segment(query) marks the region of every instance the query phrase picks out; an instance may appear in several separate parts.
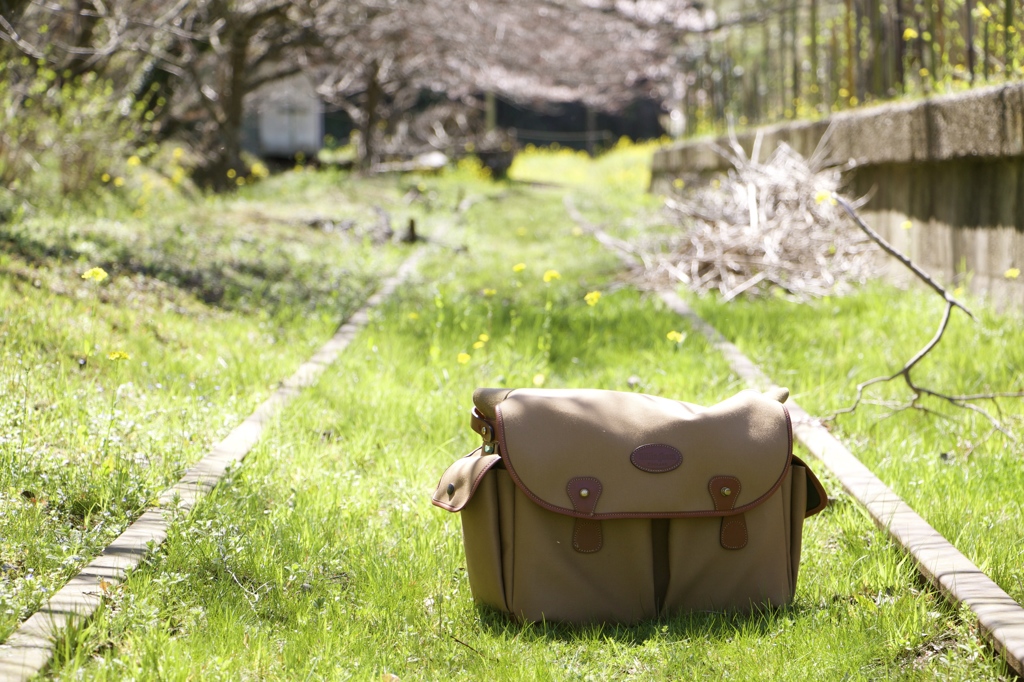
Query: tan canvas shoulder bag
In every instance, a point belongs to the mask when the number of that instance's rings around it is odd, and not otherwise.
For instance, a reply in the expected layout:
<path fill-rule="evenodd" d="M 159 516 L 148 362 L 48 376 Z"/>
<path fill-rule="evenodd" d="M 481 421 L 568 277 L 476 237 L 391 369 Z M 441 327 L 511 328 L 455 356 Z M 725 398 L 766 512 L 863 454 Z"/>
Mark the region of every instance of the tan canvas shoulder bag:
<path fill-rule="evenodd" d="M 479 389 L 474 393 L 473 430 L 484 439 L 480 448 L 449 466 L 432 497 L 436 507 L 461 514 L 470 590 L 478 601 L 526 620 L 627 623 L 688 611 L 747 609 L 760 605 L 784 605 L 792 600 L 797 582 L 803 519 L 825 508 L 828 498 L 814 474 L 792 454 L 792 431 L 784 389 L 769 395 L 747 390 L 709 408 L 649 395 L 589 389 Z"/>

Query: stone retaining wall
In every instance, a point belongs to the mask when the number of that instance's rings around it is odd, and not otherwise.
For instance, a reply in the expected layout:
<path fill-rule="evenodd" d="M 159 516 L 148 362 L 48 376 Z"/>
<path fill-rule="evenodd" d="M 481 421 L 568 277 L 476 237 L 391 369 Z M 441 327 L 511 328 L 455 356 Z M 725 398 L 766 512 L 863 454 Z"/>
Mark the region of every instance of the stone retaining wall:
<path fill-rule="evenodd" d="M 871 199 L 861 212 L 865 220 L 895 245 L 940 280 L 965 284 L 971 291 L 988 297 L 997 307 L 1024 310 L 1024 274 L 1013 280 L 1004 275 L 1011 268 L 1024 269 L 1024 84 L 1018 83 L 910 102 L 891 104 L 837 114 L 825 121 L 782 124 L 761 129 L 761 160 L 783 142 L 808 158 L 818 150 L 826 161 L 852 167 L 845 174 L 848 193 L 855 196 L 871 193 Z M 669 193 L 676 177 L 692 184 L 729 169 L 729 163 L 715 151 L 715 144 L 726 145 L 726 139 L 680 142 L 657 152 L 652 163 L 652 190 Z M 739 136 L 739 142 L 749 154 L 756 140 L 754 131 Z M 907 273 L 896 263 L 886 274 L 897 281 L 906 281 Z"/>

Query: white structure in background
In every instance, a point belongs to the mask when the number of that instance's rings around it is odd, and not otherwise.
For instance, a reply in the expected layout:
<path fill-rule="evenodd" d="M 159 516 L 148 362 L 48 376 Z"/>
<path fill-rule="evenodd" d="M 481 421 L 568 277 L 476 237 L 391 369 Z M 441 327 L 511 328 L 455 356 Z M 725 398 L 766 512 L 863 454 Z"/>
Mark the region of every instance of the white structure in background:
<path fill-rule="evenodd" d="M 292 157 L 300 153 L 309 156 L 314 155 L 323 148 L 324 128 L 323 103 L 306 76 L 301 73 L 267 84 L 247 97 L 246 105 L 245 148 L 261 157 Z"/>

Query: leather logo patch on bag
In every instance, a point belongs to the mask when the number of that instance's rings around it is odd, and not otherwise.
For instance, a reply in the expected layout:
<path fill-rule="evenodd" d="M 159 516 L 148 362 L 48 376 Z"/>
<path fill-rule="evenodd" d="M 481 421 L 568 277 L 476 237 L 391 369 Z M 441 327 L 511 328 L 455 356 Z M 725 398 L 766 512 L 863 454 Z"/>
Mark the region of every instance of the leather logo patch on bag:
<path fill-rule="evenodd" d="M 662 473 L 674 470 L 682 464 L 683 457 L 679 450 L 669 445 L 663 444 L 646 444 L 635 449 L 630 456 L 631 463 L 639 469 L 651 473 Z"/>

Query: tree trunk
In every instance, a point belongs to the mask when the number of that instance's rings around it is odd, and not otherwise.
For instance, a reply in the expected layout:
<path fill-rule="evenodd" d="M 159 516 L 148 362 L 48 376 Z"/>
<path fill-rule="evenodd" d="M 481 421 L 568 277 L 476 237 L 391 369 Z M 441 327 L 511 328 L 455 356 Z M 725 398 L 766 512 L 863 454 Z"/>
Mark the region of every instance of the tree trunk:
<path fill-rule="evenodd" d="M 846 79 L 848 95 L 844 104 L 844 108 L 849 105 L 848 98 L 856 91 L 855 76 L 855 67 L 858 57 L 854 40 L 855 23 L 856 21 L 853 5 L 853 0 L 845 0 L 845 18 L 846 40 L 847 55 L 846 72 Z"/>
<path fill-rule="evenodd" d="M 208 131 L 205 143 L 210 157 L 203 169 L 197 173 L 197 181 L 215 190 L 225 190 L 236 186 L 237 178 L 245 175 L 245 168 L 241 156 L 242 133 L 244 112 L 243 104 L 246 93 L 247 63 L 250 34 L 242 28 L 238 28 L 227 36 L 228 55 L 225 61 L 225 74 L 220 92 L 218 122 Z M 210 134 L 215 135 L 217 139 L 209 139 Z"/>
<path fill-rule="evenodd" d="M 61 71 L 70 71 L 73 79 L 90 71 L 98 71 L 99 67 L 90 52 L 94 41 L 95 31 L 99 22 L 99 15 L 92 0 L 76 0 L 73 20 L 73 47 L 78 48 L 71 51 L 66 60 Z"/>
<path fill-rule="evenodd" d="M 966 63 L 969 81 L 974 81 L 975 71 L 974 36 L 973 16 L 974 2 L 971 0 L 966 0 L 963 7 L 964 19 L 964 42 L 966 54 Z"/>
<path fill-rule="evenodd" d="M 792 84 L 791 103 L 795 117 L 799 116 L 799 106 L 801 98 L 801 80 L 802 62 L 800 33 L 799 6 L 798 0 L 792 0 L 790 9 L 791 17 L 790 23 L 791 29 Z"/>
<path fill-rule="evenodd" d="M 367 78 L 366 98 L 362 129 L 361 151 L 359 162 L 360 167 L 365 170 L 374 163 L 376 152 L 375 141 L 376 131 L 379 119 L 378 109 L 382 92 L 379 80 L 379 66 L 375 60 L 370 66 Z"/>
<path fill-rule="evenodd" d="M 810 0 L 809 17 L 809 40 L 810 66 L 811 72 L 810 79 L 811 85 L 809 89 L 810 93 L 810 104 L 817 109 L 821 101 L 821 87 L 819 74 L 818 35 L 819 28 L 818 23 L 818 4 L 817 0 Z"/>
<path fill-rule="evenodd" d="M 1015 70 L 1017 63 L 1016 55 L 1013 52 L 1013 34 L 1009 29 L 1014 26 L 1014 11 L 1015 5 L 1018 0 L 1005 0 L 1004 20 L 1003 21 L 1004 29 L 1003 33 L 1004 37 L 1004 73 L 1008 74 Z"/>

